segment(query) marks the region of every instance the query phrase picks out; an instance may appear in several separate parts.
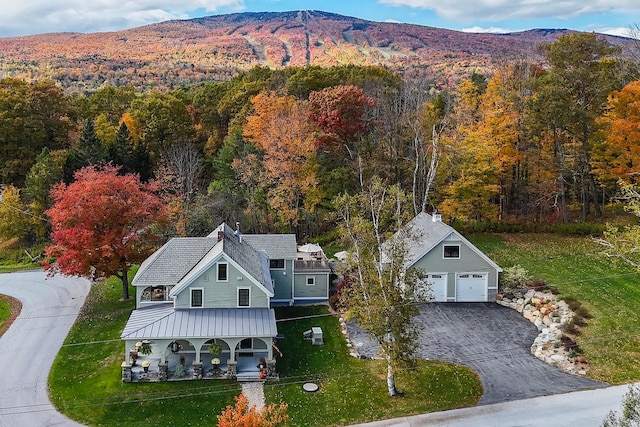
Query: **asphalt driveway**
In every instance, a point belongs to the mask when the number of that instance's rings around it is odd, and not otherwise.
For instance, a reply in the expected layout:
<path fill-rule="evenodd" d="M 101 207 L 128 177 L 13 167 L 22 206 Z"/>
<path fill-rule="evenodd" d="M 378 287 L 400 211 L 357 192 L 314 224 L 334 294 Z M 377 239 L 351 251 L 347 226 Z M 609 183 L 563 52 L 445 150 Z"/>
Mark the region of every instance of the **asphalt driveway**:
<path fill-rule="evenodd" d="M 48 278 L 42 270 L 8 274 L 0 274 L 0 293 L 12 296 L 20 300 L 22 304 L 22 311 L 5 334 L 0 339 L 0 426 L 80 426 L 57 412 L 48 399 L 47 379 L 52 363 L 81 308 L 90 286 L 88 280 L 59 276 Z"/>
<path fill-rule="evenodd" d="M 514 310 L 492 303 L 431 303 L 420 306 L 420 313 L 415 320 L 420 330 L 418 356 L 422 358 L 443 360 L 468 366 L 479 374 L 484 390 L 480 405 L 489 404 L 602 387 L 606 384 L 570 374 L 539 360 L 530 353 L 530 348 L 538 334 L 537 328 Z M 363 332 L 349 322 L 349 334 L 355 349 L 363 356 L 375 357 L 377 349 Z"/>

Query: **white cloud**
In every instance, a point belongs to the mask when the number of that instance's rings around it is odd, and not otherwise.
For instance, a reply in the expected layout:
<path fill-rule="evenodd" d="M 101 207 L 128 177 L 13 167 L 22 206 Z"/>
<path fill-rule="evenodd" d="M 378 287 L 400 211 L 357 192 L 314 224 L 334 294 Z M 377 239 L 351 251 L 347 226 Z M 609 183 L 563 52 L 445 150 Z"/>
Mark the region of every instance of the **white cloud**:
<path fill-rule="evenodd" d="M 603 28 L 594 28 L 593 31 L 600 33 L 618 36 L 633 38 L 640 38 L 640 33 L 634 34 L 629 27 L 607 27 Z"/>
<path fill-rule="evenodd" d="M 460 22 L 468 22 L 473 20 L 500 21 L 511 19 L 557 18 L 562 19 L 567 19 L 589 14 L 632 13 L 640 13 L 640 2 L 636 0 L 503 0 L 377 0 L 381 4 L 396 6 L 405 6 L 433 10 L 439 17 Z"/>
<path fill-rule="evenodd" d="M 179 2 L 172 0 L 127 0 L 123 1 L 109 0 L 21 0 L 15 1 L 2 1 L 0 8 L 0 36 L 4 36 L 66 31 L 77 32 L 109 31 L 139 26 L 165 20 L 188 18 L 187 12 L 199 9 L 214 13 L 221 8 L 240 10 L 244 9 L 244 0 L 183 0 Z"/>
<path fill-rule="evenodd" d="M 513 32 L 515 31 L 508 30 L 501 28 L 495 27 L 483 28 L 485 27 L 473 26 L 475 27 L 464 28 L 459 31 L 470 33 L 486 33 L 503 34 Z"/>

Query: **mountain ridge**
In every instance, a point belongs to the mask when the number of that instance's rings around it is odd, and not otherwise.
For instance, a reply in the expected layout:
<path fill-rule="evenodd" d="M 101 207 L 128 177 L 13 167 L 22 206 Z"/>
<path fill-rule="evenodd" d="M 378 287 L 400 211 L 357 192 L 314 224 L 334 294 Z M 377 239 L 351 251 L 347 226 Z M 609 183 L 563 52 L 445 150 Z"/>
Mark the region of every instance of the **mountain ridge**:
<path fill-rule="evenodd" d="M 138 87 L 166 89 L 207 80 L 226 80 L 237 73 L 258 65 L 276 68 L 313 65 L 328 66 L 349 64 L 381 66 L 398 72 L 421 75 L 441 86 L 449 86 L 471 71 L 489 74 L 503 61 L 524 58 L 542 61 L 536 46 L 540 43 L 551 42 L 560 36 L 575 31 L 563 29 L 535 29 L 506 34 L 468 33 L 413 24 L 373 21 L 315 10 L 301 10 L 285 12 L 249 12 L 161 22 L 119 31 L 92 33 L 51 33 L 27 36 L 0 38 L 0 77 L 17 77 L 29 80 L 47 78 L 56 81 L 69 90 L 91 91 L 105 84 L 117 85 L 130 84 Z M 602 35 L 611 43 L 626 47 L 630 40 L 621 37 Z"/>

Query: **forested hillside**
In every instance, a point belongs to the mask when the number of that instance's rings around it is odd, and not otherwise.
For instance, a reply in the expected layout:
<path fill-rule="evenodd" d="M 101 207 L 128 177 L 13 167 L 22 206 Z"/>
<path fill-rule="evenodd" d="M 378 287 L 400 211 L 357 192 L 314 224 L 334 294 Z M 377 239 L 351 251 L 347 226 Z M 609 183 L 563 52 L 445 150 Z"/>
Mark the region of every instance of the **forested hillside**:
<path fill-rule="evenodd" d="M 311 65 L 326 67 L 350 64 L 381 66 L 407 77 L 422 76 L 442 88 L 450 88 L 474 71 L 483 74 L 493 73 L 501 64 L 516 59 L 526 58 L 540 62 L 545 58 L 537 49 L 538 43 L 554 41 L 569 30 L 534 30 L 510 34 L 474 34 L 408 24 L 375 22 L 318 11 L 298 11 L 277 13 L 243 13 L 161 23 L 122 31 L 90 34 L 60 33 L 0 39 L 0 78 L 9 77 L 31 80 L 52 79 L 71 91 L 92 92 L 104 85 L 133 85 L 138 91 L 174 89 L 191 83 L 215 80 L 226 80 L 259 64 L 273 69 Z M 632 41 L 621 37 L 603 36 L 611 43 L 627 49 Z"/>
<path fill-rule="evenodd" d="M 57 181 L 72 182 L 74 172 L 83 167 L 110 162 L 121 167 L 121 173 L 136 173 L 144 180 L 155 179 L 161 197 L 170 210 L 173 235 L 204 235 L 221 221 L 240 222 L 246 232 L 295 232 L 302 239 L 328 235 L 335 229 L 334 198 L 342 192 L 356 193 L 375 176 L 400 185 L 410 196 L 414 212 L 439 209 L 445 220 L 518 224 L 549 224 L 601 219 L 604 206 L 618 193 L 621 179 L 632 183 L 640 170 L 640 88 L 632 63 L 618 59 L 619 49 L 594 34 L 568 34 L 543 47 L 541 61 L 525 59 L 503 63 L 491 74 L 471 73 L 450 89 L 439 88 L 432 80 L 414 79 L 377 66 L 289 67 L 280 68 L 254 67 L 226 81 L 204 82 L 169 91 L 139 90 L 132 86 L 104 86 L 91 95 L 70 94 L 51 81 L 0 80 L 0 178 L 4 184 L 0 215 L 0 241 L 46 241 L 48 224 L 40 219 L 50 205 L 49 191 Z M 16 208 L 31 215 L 16 214 Z"/>

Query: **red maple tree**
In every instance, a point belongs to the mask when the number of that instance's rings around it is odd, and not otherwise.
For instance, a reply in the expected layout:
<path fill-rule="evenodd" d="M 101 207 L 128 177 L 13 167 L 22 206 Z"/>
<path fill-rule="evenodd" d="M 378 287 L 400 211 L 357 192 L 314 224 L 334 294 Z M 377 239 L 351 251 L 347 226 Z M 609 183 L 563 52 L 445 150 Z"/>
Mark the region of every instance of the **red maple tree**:
<path fill-rule="evenodd" d="M 52 244 L 45 249 L 47 257 L 55 262 L 45 261 L 45 269 L 52 273 L 89 277 L 93 275 L 102 277 L 117 276 L 122 282 L 123 299 L 128 299 L 128 272 L 131 265 L 142 261 L 150 255 L 160 242 L 158 228 L 153 225 L 165 223 L 164 208 L 160 200 L 154 193 L 154 183 L 142 184 L 136 174 L 118 175 L 118 168 L 109 165 L 100 167 L 89 166 L 76 172 L 74 182 L 68 185 L 61 183 L 55 186 L 51 193 L 54 204 L 46 213 L 52 221 Z"/>

